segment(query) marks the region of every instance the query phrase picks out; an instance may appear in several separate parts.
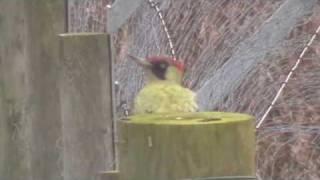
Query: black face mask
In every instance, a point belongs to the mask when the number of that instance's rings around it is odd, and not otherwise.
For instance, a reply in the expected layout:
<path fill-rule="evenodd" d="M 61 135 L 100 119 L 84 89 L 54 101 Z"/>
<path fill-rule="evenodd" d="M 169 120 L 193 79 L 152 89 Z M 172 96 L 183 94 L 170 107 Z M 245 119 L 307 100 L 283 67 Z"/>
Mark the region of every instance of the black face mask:
<path fill-rule="evenodd" d="M 153 62 L 152 65 L 151 70 L 154 75 L 158 78 L 162 80 L 165 80 L 166 78 L 165 76 L 168 68 L 169 66 L 168 62 L 164 61 L 160 61 L 156 62 Z"/>

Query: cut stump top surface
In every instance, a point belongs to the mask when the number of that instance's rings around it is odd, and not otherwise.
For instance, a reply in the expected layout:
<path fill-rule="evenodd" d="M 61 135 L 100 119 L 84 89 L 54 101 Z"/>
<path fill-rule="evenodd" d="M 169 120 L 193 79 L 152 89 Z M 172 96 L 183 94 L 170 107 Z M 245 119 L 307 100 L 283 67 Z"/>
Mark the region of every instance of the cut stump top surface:
<path fill-rule="evenodd" d="M 180 113 L 158 114 L 152 114 L 136 115 L 128 117 L 124 123 L 137 124 L 144 124 L 165 125 L 201 125 L 216 124 L 220 124 L 237 123 L 249 121 L 254 120 L 254 117 L 246 114 L 226 112 L 197 112 L 195 113 Z"/>

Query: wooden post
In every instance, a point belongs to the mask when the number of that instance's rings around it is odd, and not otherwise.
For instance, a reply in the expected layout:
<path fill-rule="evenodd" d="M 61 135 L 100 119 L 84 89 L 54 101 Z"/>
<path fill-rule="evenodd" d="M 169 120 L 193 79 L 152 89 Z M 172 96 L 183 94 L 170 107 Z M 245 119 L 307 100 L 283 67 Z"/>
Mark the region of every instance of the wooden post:
<path fill-rule="evenodd" d="M 129 118 L 129 121 L 119 121 L 120 143 L 120 180 L 177 180 L 199 178 L 206 178 L 220 176 L 255 176 L 255 136 L 253 123 L 254 121 L 253 117 L 247 115 L 239 114 L 215 112 L 203 112 L 205 113 L 183 114 L 155 115 L 140 115 Z"/>
<path fill-rule="evenodd" d="M 26 72 L 25 71 L 27 62 L 26 51 L 26 19 L 24 6 L 24 2 L 19 0 L 2 0 L 0 3 L 0 65 L 0 179 L 31 180 L 31 169 L 29 165 L 31 160 L 27 142 L 30 142 L 31 137 L 29 133 L 31 129 L 27 124 L 29 123 L 25 116 L 27 107 L 25 103 L 26 92 L 25 83 Z"/>
<path fill-rule="evenodd" d="M 32 160 L 31 164 L 32 170 L 32 180 L 63 180 L 62 167 L 61 129 L 60 108 L 58 82 L 58 61 L 59 43 L 57 35 L 65 32 L 65 0 L 51 0 L 47 1 L 41 0 L 33 0 L 24 3 L 27 20 L 27 52 L 28 61 L 27 64 L 27 98 L 26 98 L 28 113 L 27 119 L 31 120 L 32 132 L 32 138 L 30 148 Z"/>
<path fill-rule="evenodd" d="M 94 180 L 100 171 L 113 169 L 114 159 L 114 155 L 112 122 L 111 67 L 109 36 L 105 34 L 89 33 L 81 33 L 77 34 L 60 34 L 60 50 L 61 81 L 60 88 L 62 123 L 63 129 L 64 161 L 64 175 L 66 180 Z"/>
<path fill-rule="evenodd" d="M 1 123 L 0 154 L 1 152 L 0 173 L 1 179 L 24 180 L 62 180 L 62 175 L 61 151 L 59 144 L 59 139 L 61 134 L 60 111 L 57 84 L 57 70 L 58 40 L 56 34 L 65 32 L 65 25 L 64 0 L 47 1 L 39 0 L 26 1 L 16 0 L 0 0 L 0 38 L 2 43 L 0 43 L 0 79 L 2 85 L 1 100 L 2 108 Z"/>

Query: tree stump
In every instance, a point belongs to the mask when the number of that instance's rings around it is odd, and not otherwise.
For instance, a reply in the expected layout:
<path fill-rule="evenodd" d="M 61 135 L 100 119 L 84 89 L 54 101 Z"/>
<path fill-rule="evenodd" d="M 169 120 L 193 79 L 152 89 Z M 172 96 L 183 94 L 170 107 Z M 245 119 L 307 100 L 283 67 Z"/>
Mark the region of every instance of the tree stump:
<path fill-rule="evenodd" d="M 120 180 L 178 180 L 198 178 L 204 178 L 220 176 L 255 176 L 255 132 L 253 124 L 254 118 L 248 115 L 235 113 L 213 112 L 204 112 L 202 113 L 166 114 L 144 115 L 140 115 L 129 117 L 127 121 L 119 121 L 119 154 L 120 158 L 119 173 Z"/>

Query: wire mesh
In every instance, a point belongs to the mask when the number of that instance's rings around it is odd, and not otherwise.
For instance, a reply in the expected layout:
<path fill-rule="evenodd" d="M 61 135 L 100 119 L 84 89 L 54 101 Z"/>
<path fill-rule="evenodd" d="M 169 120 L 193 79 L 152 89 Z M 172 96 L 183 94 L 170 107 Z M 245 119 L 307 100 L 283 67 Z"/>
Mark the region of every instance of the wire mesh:
<path fill-rule="evenodd" d="M 320 179 L 320 125 L 320 63 L 319 59 L 320 51 L 320 39 L 317 37 L 282 94 L 268 116 L 264 125 L 257 133 L 257 171 L 262 180 L 276 179 L 283 180 L 313 180 Z M 228 61 L 239 45 L 247 38 L 259 31 L 261 27 L 286 0 L 272 0 L 268 1 L 260 0 L 237 1 L 223 0 L 216 1 L 202 0 L 195 1 L 191 0 L 178 1 L 170 0 L 161 0 L 159 5 L 167 22 L 173 40 L 176 44 L 176 53 L 179 58 L 184 60 L 187 66 L 184 83 L 188 87 L 196 91 L 224 64 Z M 260 118 L 267 109 L 271 101 L 308 41 L 320 24 L 320 5 L 318 1 L 313 8 L 311 13 L 302 18 L 288 33 L 286 39 L 271 49 L 261 62 L 250 71 L 237 89 L 231 93 L 214 110 L 248 113 Z M 133 63 L 127 60 L 126 53 L 130 53 L 141 57 L 156 54 L 170 54 L 170 49 L 156 13 L 145 2 L 113 38 L 116 45 L 117 60 L 116 69 L 116 77 L 120 84 L 117 93 L 117 107 L 120 115 L 122 102 L 131 102 L 136 94 L 144 84 L 143 72 Z M 105 31 L 107 0 L 74 0 L 70 2 L 69 13 L 70 21 L 70 31 Z M 250 48 L 246 51 L 250 54 Z M 207 101 L 213 101 L 209 97 Z"/>

